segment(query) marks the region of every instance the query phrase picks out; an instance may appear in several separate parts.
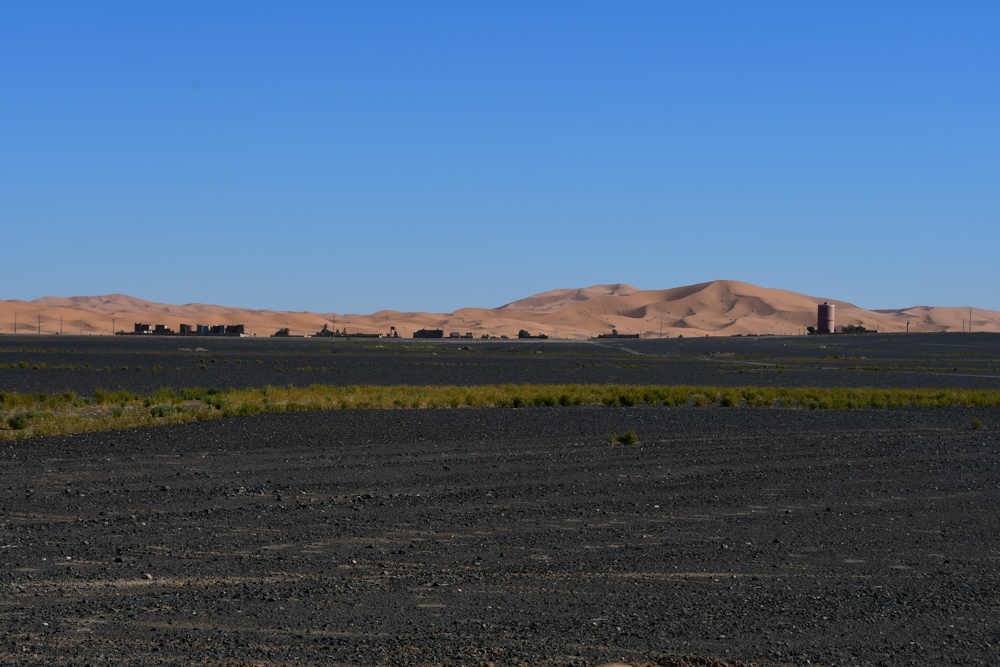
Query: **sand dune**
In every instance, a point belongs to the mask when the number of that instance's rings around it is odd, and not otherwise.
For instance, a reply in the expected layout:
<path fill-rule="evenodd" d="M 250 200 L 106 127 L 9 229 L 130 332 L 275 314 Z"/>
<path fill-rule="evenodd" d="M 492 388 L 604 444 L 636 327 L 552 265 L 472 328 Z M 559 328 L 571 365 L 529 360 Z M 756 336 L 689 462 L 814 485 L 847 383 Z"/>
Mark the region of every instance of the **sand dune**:
<path fill-rule="evenodd" d="M 464 308 L 451 313 L 379 311 L 368 315 L 245 309 L 198 303 L 175 305 L 151 302 L 125 295 L 46 297 L 31 301 L 0 301 L 0 333 L 13 333 L 16 313 L 18 333 L 54 334 L 110 334 L 113 328 L 131 332 L 135 323 L 162 324 L 177 331 L 179 324 L 244 324 L 251 335 L 267 336 L 286 326 L 294 334 L 312 334 L 325 325 L 355 333 L 387 333 L 393 325 L 404 338 L 421 328 L 439 328 L 453 332 L 515 337 L 520 329 L 561 338 L 586 338 L 613 331 L 645 337 L 753 334 L 798 334 L 816 322 L 816 305 L 828 301 L 836 306 L 836 325 L 854 324 L 890 332 L 909 331 L 963 331 L 969 317 L 969 308 L 921 306 L 886 310 L 865 310 L 845 301 L 816 297 L 735 281 L 721 280 L 664 290 L 641 290 L 626 284 L 600 285 L 586 288 L 552 290 L 494 308 Z M 972 312 L 973 331 L 1000 331 L 1000 312 L 974 308 Z"/>
<path fill-rule="evenodd" d="M 600 285 L 587 288 L 573 289 L 558 289 L 542 293 L 504 305 L 497 310 L 536 312 L 552 312 L 577 303 L 599 297 L 610 296 L 623 296 L 639 291 L 636 287 L 624 284 L 616 284 L 614 285 Z"/>

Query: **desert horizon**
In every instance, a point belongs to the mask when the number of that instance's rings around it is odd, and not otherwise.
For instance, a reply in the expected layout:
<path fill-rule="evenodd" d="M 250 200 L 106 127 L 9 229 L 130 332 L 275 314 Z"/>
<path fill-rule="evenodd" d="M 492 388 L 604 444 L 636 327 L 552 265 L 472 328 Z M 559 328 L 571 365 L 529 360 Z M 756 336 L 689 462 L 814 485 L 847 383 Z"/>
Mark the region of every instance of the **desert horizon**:
<path fill-rule="evenodd" d="M 3 11 L 3 218 L 9 233 L 0 272 L 0 479 L 3 576 L 0 664 L 399 667 L 744 667 L 1000 664 L 1000 559 L 1000 299 L 995 288 L 996 174 L 1000 3 L 744 3 L 498 3 L 159 3 L 10 3 Z"/>
<path fill-rule="evenodd" d="M 884 332 L 950 332 L 971 330 L 981 332 L 1000 332 L 1000 312 L 981 308 L 925 306 L 870 310 L 842 300 L 813 296 L 731 280 L 714 281 L 660 290 L 644 290 L 622 283 L 550 290 L 492 308 L 464 307 L 450 313 L 380 310 L 370 314 L 256 309 L 197 303 L 178 305 L 153 302 L 122 294 L 65 297 L 49 296 L 30 301 L 14 300 L 0 301 L 0 334 L 19 333 L 109 335 L 116 331 L 132 332 L 135 323 L 162 325 L 177 332 L 181 325 L 244 325 L 249 336 L 269 336 L 286 327 L 295 336 L 312 336 L 324 327 L 353 334 L 388 334 L 393 326 L 400 337 L 409 338 L 418 329 L 443 329 L 446 336 L 452 332 L 469 333 L 476 339 L 486 336 L 516 337 L 520 330 L 562 339 L 583 339 L 614 332 L 647 338 L 688 336 L 775 335 L 798 335 L 816 324 L 816 306 L 825 302 L 835 305 L 836 326 L 854 325 Z"/>

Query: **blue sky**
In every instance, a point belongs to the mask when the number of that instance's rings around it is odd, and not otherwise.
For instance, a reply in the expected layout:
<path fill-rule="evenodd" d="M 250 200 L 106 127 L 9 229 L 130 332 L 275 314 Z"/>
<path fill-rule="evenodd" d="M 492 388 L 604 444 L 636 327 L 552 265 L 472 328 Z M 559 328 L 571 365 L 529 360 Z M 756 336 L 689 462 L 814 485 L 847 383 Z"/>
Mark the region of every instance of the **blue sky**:
<path fill-rule="evenodd" d="M 618 282 L 659 289 L 724 278 L 855 302 L 868 309 L 942 304 L 1000 309 L 996 260 L 1000 230 L 1000 4 L 993 2 L 572 2 L 7 2 L 0 9 L 0 224 L 5 233 L 0 299 L 123 293 L 151 300 L 327 312 L 371 312 L 381 309 L 447 311 L 466 306 L 496 306 L 543 290 Z"/>

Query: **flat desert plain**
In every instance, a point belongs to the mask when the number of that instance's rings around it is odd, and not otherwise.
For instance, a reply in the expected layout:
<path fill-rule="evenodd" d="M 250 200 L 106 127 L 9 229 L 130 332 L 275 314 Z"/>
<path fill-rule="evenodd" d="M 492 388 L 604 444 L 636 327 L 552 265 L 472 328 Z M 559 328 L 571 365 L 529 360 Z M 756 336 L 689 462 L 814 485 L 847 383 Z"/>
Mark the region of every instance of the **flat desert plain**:
<path fill-rule="evenodd" d="M 0 448 L 0 546 L 0 661 L 6 664 L 397 665 L 548 665 L 655 664 L 862 665 L 999 664 L 1000 408 L 949 408 L 833 410 L 639 405 L 425 410 L 342 410 L 262 415 L 163 427 L 4 442 Z M 610 345 L 527 342 L 389 346 L 319 341 L 214 340 L 196 353 L 183 341 L 26 337 L 0 338 L 3 389 L 86 392 L 94 381 L 134 387 L 239 384 L 313 382 L 312 372 L 355 384 L 369 371 L 374 383 L 417 384 L 511 381 L 644 383 L 684 376 L 730 386 L 830 379 L 933 387 L 964 382 L 981 389 L 999 389 L 1000 338 L 991 334 L 927 334 L 906 336 L 638 341 Z M 636 444 L 610 445 L 607 435 L 635 431 Z"/>
<path fill-rule="evenodd" d="M 820 387 L 931 388 L 1000 389 L 1000 335 L 947 333 L 736 338 L 728 337 L 603 341 L 425 341 L 409 339 L 266 339 L 105 336 L 0 336 L 0 378 L 3 391 L 59 393 L 69 390 L 90 397 L 96 389 L 125 390 L 147 395 L 162 387 L 240 389 L 245 387 L 332 385 L 412 385 L 585 384 Z"/>

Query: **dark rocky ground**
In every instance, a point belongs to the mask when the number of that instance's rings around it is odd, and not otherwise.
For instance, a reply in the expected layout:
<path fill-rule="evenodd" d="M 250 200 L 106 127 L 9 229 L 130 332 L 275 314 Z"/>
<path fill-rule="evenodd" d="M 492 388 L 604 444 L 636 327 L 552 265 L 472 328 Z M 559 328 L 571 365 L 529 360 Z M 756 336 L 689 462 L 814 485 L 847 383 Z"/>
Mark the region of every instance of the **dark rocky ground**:
<path fill-rule="evenodd" d="M 70 390 L 89 396 L 97 388 L 149 394 L 161 387 L 203 387 L 236 388 L 287 385 L 419 384 L 582 383 L 874 387 L 891 388 L 936 387 L 1000 390 L 1000 334 L 899 334 L 854 336 L 733 338 L 719 337 L 601 342 L 581 341 L 459 341 L 288 339 L 252 339 L 153 337 L 0 336 L 0 372 L 0 390 L 53 393 Z"/>
<path fill-rule="evenodd" d="M 156 429 L 15 441 L 0 448 L 0 664 L 335 664 L 566 665 L 693 655 L 771 665 L 1000 665 L 1000 410 L 938 409 L 833 412 L 766 409 L 581 407 L 544 409 L 291 413 L 197 423 Z M 642 445 L 608 446 L 605 435 L 635 428 Z"/>

